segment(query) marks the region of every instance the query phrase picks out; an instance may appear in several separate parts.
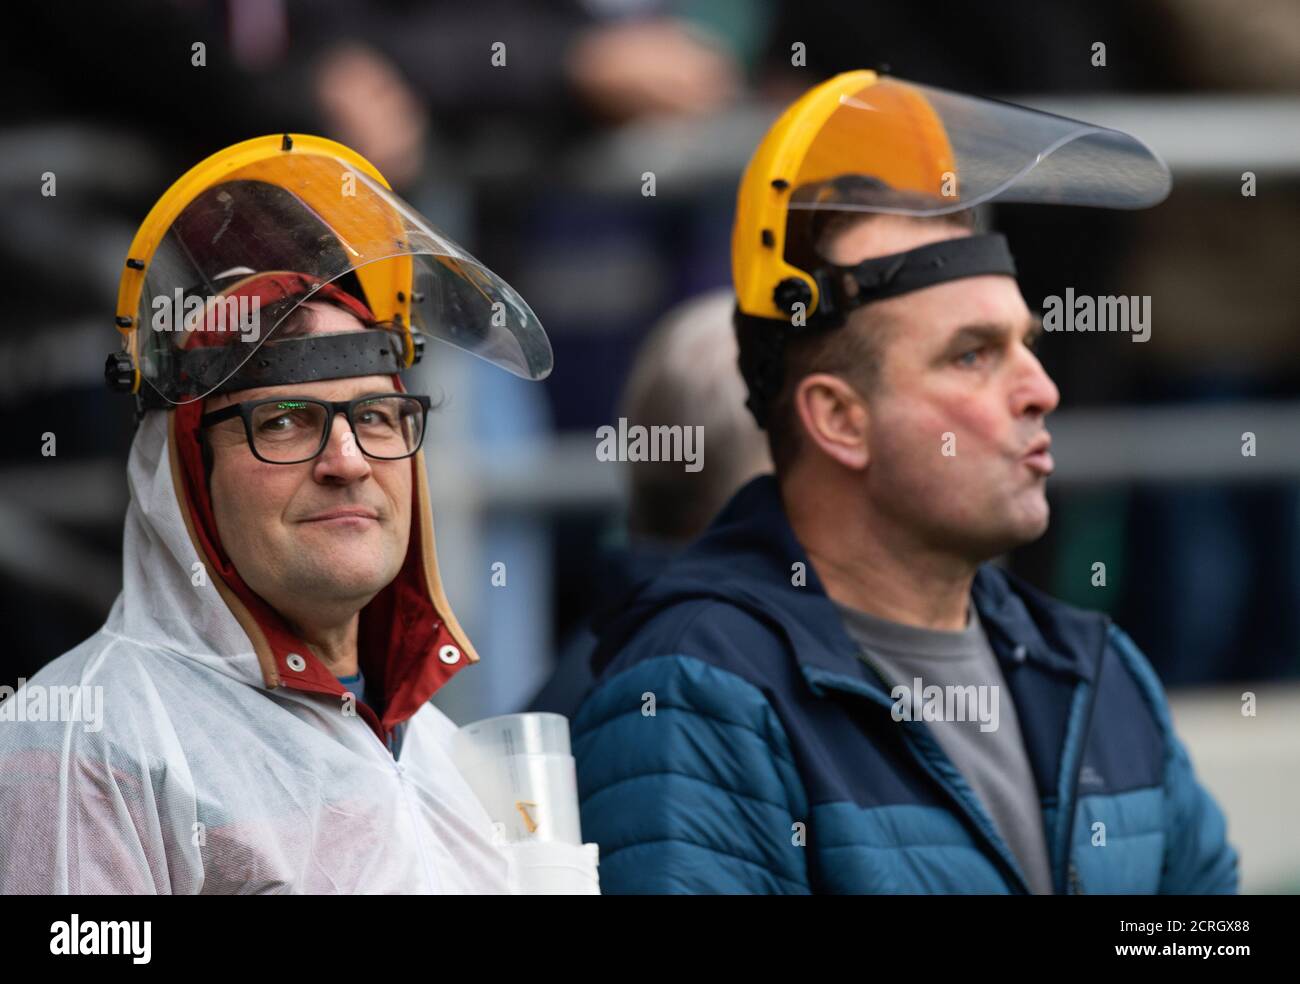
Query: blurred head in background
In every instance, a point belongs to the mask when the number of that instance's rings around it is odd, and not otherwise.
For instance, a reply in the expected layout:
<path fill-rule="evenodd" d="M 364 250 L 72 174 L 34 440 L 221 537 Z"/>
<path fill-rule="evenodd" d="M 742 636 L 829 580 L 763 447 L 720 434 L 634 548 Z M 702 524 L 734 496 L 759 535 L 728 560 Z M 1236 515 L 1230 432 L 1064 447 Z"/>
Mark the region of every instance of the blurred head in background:
<path fill-rule="evenodd" d="M 692 473 L 675 461 L 641 461 L 630 464 L 629 534 L 639 539 L 682 545 L 698 535 L 737 489 L 755 475 L 772 470 L 765 437 L 745 407 L 745 385 L 736 367 L 737 347 L 731 321 L 735 295 L 727 288 L 700 295 L 674 308 L 657 324 L 639 350 L 622 398 L 622 413 L 631 425 L 700 426 L 709 451 L 703 468 Z"/>

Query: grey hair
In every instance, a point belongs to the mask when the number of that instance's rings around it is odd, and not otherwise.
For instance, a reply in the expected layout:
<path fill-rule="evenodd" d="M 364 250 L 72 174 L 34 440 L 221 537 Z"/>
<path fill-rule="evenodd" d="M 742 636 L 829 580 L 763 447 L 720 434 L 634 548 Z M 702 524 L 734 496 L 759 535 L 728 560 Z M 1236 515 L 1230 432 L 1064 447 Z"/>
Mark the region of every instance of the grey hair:
<path fill-rule="evenodd" d="M 622 395 L 620 412 L 631 425 L 702 426 L 707 453 L 702 470 L 688 473 L 681 462 L 635 462 L 630 467 L 629 529 L 632 534 L 672 542 L 688 541 L 701 532 L 734 491 L 750 477 L 772 469 L 766 439 L 745 407 L 746 387 L 737 365 L 738 350 L 732 324 L 735 297 L 731 288 L 722 288 L 693 297 L 669 311 L 653 328 L 638 353 Z"/>

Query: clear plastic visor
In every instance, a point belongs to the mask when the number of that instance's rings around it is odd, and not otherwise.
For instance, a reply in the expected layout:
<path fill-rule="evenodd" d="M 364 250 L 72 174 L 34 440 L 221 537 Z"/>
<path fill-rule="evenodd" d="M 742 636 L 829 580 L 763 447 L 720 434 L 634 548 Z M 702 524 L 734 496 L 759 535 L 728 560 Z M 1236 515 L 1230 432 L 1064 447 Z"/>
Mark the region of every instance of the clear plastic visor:
<path fill-rule="evenodd" d="M 863 211 L 925 216 L 963 210 L 990 201 L 1072 205 L 1130 209 L 1152 206 L 1167 197 L 1171 183 L 1168 169 L 1160 158 L 1139 140 L 1123 132 L 1010 104 L 886 78 L 844 97 L 812 139 L 793 180 L 790 209 Z M 844 179 L 859 179 L 859 190 L 845 195 Z"/>
<path fill-rule="evenodd" d="M 289 153 L 236 170 L 195 196 L 174 220 L 157 247 L 146 270 L 138 314 L 139 357 L 143 379 L 171 403 L 201 399 L 222 385 L 265 344 L 274 343 L 278 328 L 312 292 L 267 303 L 236 286 L 257 283 L 256 273 L 289 272 L 339 287 L 363 302 L 373 315 L 373 323 L 391 328 L 409 324 L 412 331 L 441 339 L 525 379 L 543 379 L 552 369 L 551 347 L 538 318 L 516 291 L 382 185 L 331 156 Z M 185 357 L 197 349 L 206 350 L 201 361 Z"/>

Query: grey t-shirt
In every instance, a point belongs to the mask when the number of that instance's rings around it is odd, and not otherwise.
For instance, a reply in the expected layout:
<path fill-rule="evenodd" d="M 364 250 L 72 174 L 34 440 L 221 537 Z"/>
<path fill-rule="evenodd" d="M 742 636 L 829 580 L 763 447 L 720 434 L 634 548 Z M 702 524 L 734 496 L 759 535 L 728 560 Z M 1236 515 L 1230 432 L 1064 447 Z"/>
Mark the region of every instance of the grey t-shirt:
<path fill-rule="evenodd" d="M 835 603 L 850 637 L 859 645 L 859 656 L 876 669 L 891 687 L 907 687 L 897 711 L 925 721 L 935 739 L 971 787 L 1018 861 L 1033 894 L 1054 894 L 1040 802 L 1011 696 L 973 604 L 969 607 L 968 626 L 962 631 L 937 631 L 890 621 Z M 974 692 L 947 689 L 975 687 Z"/>

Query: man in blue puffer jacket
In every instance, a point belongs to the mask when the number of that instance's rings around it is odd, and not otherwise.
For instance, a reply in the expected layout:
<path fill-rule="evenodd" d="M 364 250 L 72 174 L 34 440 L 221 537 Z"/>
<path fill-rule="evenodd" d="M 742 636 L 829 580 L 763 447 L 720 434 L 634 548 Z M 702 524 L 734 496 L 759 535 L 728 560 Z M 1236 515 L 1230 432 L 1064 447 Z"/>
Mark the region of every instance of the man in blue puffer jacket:
<path fill-rule="evenodd" d="M 776 471 L 743 487 L 698 541 L 604 626 L 593 662 L 598 681 L 572 726 L 585 836 L 600 843 L 604 892 L 841 893 L 1224 893 L 1237 889 L 1237 861 L 1220 810 L 1197 781 L 1154 672 L 1128 636 L 1101 615 L 1070 608 L 986 563 L 1045 532 L 1049 518 L 1044 484 L 1053 467 L 1045 421 L 1060 396 L 1031 349 L 1040 328 L 1023 302 L 1003 237 L 975 234 L 969 210 L 931 207 L 923 152 L 897 163 L 827 165 L 836 152 L 932 132 L 933 90 L 894 92 L 867 73 L 849 73 L 814 90 L 779 120 L 742 182 L 734 249 L 741 361 L 756 418 L 767 428 Z M 861 105 L 874 114 L 858 125 L 885 129 L 816 143 L 835 114 Z M 743 233 L 748 211 L 762 212 L 772 194 L 788 196 L 753 245 Z M 1122 159 L 1100 168 L 1142 168 L 1142 155 L 1128 146 Z M 790 309 L 788 322 L 771 316 L 771 301 Z M 1049 183 L 1059 197 L 1068 160 Z M 934 177 L 948 161 L 937 148 Z"/>

